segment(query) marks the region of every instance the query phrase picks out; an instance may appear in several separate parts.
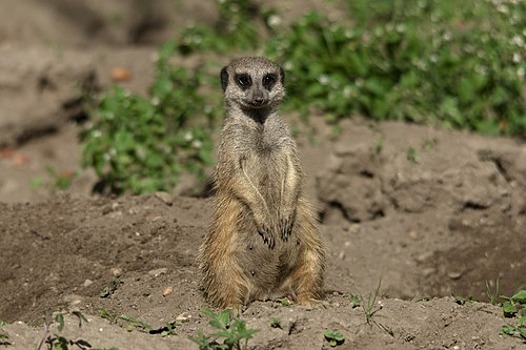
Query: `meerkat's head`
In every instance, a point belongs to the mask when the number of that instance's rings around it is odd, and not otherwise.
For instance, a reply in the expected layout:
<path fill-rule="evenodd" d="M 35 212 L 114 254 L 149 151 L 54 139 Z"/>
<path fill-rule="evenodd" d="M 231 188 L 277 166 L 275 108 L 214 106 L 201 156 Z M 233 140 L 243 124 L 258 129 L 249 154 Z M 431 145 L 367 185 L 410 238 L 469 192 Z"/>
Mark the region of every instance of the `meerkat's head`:
<path fill-rule="evenodd" d="M 285 93 L 284 86 L 284 71 L 280 66 L 269 60 L 259 57 L 243 57 L 235 60 L 221 70 L 220 76 L 225 100 L 228 105 L 237 105 L 244 110 L 255 110 L 274 109 L 281 101 L 284 97 Z"/>

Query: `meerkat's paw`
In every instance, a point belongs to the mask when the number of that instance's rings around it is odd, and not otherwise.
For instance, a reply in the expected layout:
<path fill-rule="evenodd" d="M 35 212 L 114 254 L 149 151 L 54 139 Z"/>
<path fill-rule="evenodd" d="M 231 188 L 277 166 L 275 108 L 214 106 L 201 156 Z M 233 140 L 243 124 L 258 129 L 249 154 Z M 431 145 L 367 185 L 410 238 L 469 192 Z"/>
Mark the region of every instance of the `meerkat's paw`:
<path fill-rule="evenodd" d="M 270 228 L 269 227 L 265 225 L 260 225 L 262 226 L 258 227 L 258 231 L 259 235 L 263 238 L 263 243 L 269 247 L 269 249 L 273 249 L 275 246 L 275 239 Z"/>
<path fill-rule="evenodd" d="M 229 311 L 230 315 L 232 318 L 236 318 L 240 317 L 243 311 L 244 307 L 244 305 L 240 304 L 235 304 L 237 305 L 233 305 L 226 308 Z"/>
<path fill-rule="evenodd" d="M 300 298 L 298 301 L 298 305 L 299 305 L 310 310 L 315 309 L 326 309 L 330 304 L 326 301 L 321 300 L 312 298 Z"/>
<path fill-rule="evenodd" d="M 281 237 L 283 241 L 287 241 L 292 232 L 293 226 L 294 226 L 294 222 L 293 217 L 289 216 L 290 217 L 285 217 L 281 219 L 280 225 L 280 229 Z"/>

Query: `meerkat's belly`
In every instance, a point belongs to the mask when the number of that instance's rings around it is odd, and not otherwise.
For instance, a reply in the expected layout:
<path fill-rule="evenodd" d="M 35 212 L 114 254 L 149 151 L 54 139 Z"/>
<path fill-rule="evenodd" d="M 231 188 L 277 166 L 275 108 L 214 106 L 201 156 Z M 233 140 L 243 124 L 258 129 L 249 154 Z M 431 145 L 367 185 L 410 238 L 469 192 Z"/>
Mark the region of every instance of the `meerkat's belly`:
<path fill-rule="evenodd" d="M 275 248 L 271 249 L 265 244 L 257 232 L 255 227 L 248 223 L 246 226 L 251 232 L 239 232 L 244 239 L 238 241 L 236 258 L 244 274 L 252 286 L 255 299 L 264 299 L 272 295 L 272 291 L 279 287 L 282 284 L 284 276 L 288 276 L 297 263 L 298 251 L 297 239 L 291 239 L 287 241 L 278 240 Z"/>

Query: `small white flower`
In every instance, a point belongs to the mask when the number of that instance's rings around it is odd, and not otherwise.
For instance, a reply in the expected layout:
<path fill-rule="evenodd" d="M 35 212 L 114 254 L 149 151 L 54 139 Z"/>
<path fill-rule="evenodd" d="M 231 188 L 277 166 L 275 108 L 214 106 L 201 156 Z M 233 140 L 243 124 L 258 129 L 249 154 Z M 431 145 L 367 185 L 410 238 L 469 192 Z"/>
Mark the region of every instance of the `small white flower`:
<path fill-rule="evenodd" d="M 517 76 L 521 79 L 525 78 L 526 72 L 524 67 L 519 67 L 517 70 Z"/>
<path fill-rule="evenodd" d="M 194 140 L 192 143 L 192 147 L 196 149 L 200 149 L 202 146 L 202 142 L 199 140 Z"/>
<path fill-rule="evenodd" d="M 475 69 L 478 74 L 483 75 L 487 75 L 488 71 L 487 67 L 481 66 L 477 66 Z"/>
<path fill-rule="evenodd" d="M 328 85 L 330 81 L 330 80 L 329 76 L 325 74 L 321 74 L 318 79 L 319 83 L 323 85 Z"/>
<path fill-rule="evenodd" d="M 279 26 L 282 22 L 282 20 L 280 16 L 276 15 L 272 15 L 268 17 L 267 23 L 268 25 L 273 28 Z"/>
<path fill-rule="evenodd" d="M 417 68 L 424 71 L 427 69 L 427 65 L 425 61 L 421 59 L 416 63 Z"/>
<path fill-rule="evenodd" d="M 497 7 L 497 11 L 503 14 L 507 15 L 509 12 L 509 11 L 508 7 L 504 4 L 498 4 Z"/>
<path fill-rule="evenodd" d="M 512 44 L 517 46 L 522 47 L 524 46 L 524 40 L 521 36 L 517 35 L 516 34 L 513 38 L 512 36 L 511 42 Z"/>
<path fill-rule="evenodd" d="M 352 88 L 349 86 L 345 86 L 342 93 L 344 98 L 350 98 L 352 95 Z"/>
<path fill-rule="evenodd" d="M 184 140 L 187 142 L 189 142 L 193 140 L 193 135 L 190 131 L 186 133 L 184 137 Z"/>
<path fill-rule="evenodd" d="M 203 41 L 203 37 L 200 35 L 196 36 L 194 38 L 194 43 L 199 44 L 201 44 Z"/>
<path fill-rule="evenodd" d="M 514 63 L 518 63 L 521 62 L 521 57 L 519 53 L 513 53 L 512 60 Z"/>

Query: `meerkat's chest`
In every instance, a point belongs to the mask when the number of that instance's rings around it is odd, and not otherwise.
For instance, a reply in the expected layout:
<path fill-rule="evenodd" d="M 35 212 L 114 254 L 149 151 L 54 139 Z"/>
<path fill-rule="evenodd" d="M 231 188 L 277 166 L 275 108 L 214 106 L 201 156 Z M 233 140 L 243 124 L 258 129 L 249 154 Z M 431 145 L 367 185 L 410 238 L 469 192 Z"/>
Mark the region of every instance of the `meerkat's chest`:
<path fill-rule="evenodd" d="M 244 170 L 251 181 L 260 191 L 266 197 L 270 197 L 274 196 L 282 190 L 283 183 L 290 165 L 287 155 L 288 149 L 285 147 L 273 144 L 269 145 L 263 145 L 249 152 L 245 159 Z"/>

